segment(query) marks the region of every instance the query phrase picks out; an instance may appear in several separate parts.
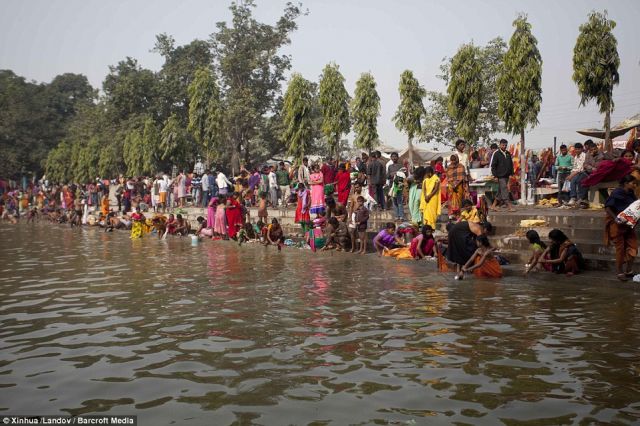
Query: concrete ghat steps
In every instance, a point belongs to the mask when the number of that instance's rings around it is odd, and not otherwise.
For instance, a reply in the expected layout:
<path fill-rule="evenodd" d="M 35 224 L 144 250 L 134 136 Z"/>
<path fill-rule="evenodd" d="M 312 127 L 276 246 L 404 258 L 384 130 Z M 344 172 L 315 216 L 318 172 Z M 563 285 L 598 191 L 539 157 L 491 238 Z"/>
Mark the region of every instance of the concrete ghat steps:
<path fill-rule="evenodd" d="M 584 256 L 597 255 L 601 255 L 611 257 L 615 256 L 615 250 L 613 246 L 605 246 L 602 241 L 573 239 L 570 240 L 575 243 Z M 530 253 L 530 244 L 525 237 L 511 236 L 497 236 L 491 238 L 493 245 L 501 249 L 506 249 Z M 542 236 L 543 241 L 547 240 L 544 233 Z"/>

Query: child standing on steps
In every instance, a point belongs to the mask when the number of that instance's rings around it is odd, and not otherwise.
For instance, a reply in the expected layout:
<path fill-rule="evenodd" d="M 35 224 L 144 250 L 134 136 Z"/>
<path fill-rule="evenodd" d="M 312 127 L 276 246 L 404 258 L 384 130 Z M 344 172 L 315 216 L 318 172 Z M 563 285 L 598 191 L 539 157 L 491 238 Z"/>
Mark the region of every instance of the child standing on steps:
<path fill-rule="evenodd" d="M 261 192 L 260 197 L 258 204 L 258 219 L 263 222 L 267 223 L 268 216 L 267 205 L 267 195 L 266 193 L 262 193 Z"/>
<path fill-rule="evenodd" d="M 349 226 L 351 233 L 351 244 L 352 242 L 351 252 L 355 254 L 356 238 L 359 238 L 360 242 L 360 247 L 358 252 L 365 255 L 366 251 L 367 239 L 366 233 L 369 216 L 369 210 L 364 205 L 366 199 L 362 196 L 358 196 L 356 201 L 357 203 L 357 208 L 352 214 L 351 222 Z"/>

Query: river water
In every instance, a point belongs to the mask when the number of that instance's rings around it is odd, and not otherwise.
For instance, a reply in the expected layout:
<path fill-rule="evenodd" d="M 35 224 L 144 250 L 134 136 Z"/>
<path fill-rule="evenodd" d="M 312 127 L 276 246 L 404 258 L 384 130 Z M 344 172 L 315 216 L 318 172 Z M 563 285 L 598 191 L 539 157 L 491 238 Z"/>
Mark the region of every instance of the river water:
<path fill-rule="evenodd" d="M 451 276 L 437 273 L 431 264 L 336 253 L 313 254 L 308 251 L 257 246 L 208 241 L 192 248 L 188 239 L 172 238 L 162 242 L 153 237 L 131 242 L 125 232 L 104 233 L 97 229 L 75 229 L 42 223 L 0 227 L 0 414 L 138 414 L 139 425 L 279 424 L 588 424 L 640 422 L 640 294 L 632 289 L 605 285 L 581 276 L 568 280 L 508 277 L 500 281 L 453 281 Z"/>

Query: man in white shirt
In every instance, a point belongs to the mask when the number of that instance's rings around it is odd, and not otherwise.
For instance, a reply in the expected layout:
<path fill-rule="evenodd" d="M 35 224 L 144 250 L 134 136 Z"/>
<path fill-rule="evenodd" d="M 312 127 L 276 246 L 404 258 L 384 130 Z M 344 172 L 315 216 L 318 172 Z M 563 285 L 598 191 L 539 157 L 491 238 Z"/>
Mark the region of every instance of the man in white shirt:
<path fill-rule="evenodd" d="M 157 205 L 158 209 L 162 209 L 162 213 L 166 211 L 167 204 L 168 182 L 168 176 L 164 175 L 162 178 L 158 177 L 154 183 L 158 188 L 158 201 Z"/>
<path fill-rule="evenodd" d="M 278 204 L 278 191 L 279 187 L 277 183 L 277 178 L 275 172 L 275 167 L 270 165 L 268 176 L 268 186 L 270 198 L 271 206 L 276 208 Z"/>
<path fill-rule="evenodd" d="M 218 193 L 221 195 L 225 195 L 229 194 L 229 188 L 233 185 L 222 171 L 219 171 L 216 178 L 216 183 L 218 187 Z"/>
<path fill-rule="evenodd" d="M 581 188 L 581 181 L 589 175 L 584 172 L 584 165 L 586 157 L 586 153 L 584 151 L 584 147 L 580 142 L 573 145 L 575 154 L 573 166 L 570 174 L 567 178 L 570 182 L 570 199 L 566 206 L 571 206 L 575 205 L 578 197 L 579 197 L 581 201 L 586 200 L 587 191 L 586 191 Z"/>
<path fill-rule="evenodd" d="M 202 206 L 206 208 L 208 204 L 210 196 L 209 177 L 210 170 L 205 170 L 205 172 L 202 176 L 201 180 L 202 192 Z"/>

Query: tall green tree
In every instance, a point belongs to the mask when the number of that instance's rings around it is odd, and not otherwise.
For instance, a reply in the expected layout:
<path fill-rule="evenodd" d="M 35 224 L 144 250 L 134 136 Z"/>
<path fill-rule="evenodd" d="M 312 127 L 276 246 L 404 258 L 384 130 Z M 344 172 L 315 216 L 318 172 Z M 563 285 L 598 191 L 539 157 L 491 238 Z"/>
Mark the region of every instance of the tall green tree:
<path fill-rule="evenodd" d="M 68 162 L 71 155 L 71 147 L 67 142 L 62 141 L 48 153 L 45 165 L 45 172 L 49 181 L 53 183 L 65 183 L 70 181 L 73 176 L 70 167 L 68 166 Z"/>
<path fill-rule="evenodd" d="M 252 15 L 255 4 L 253 0 L 245 0 L 241 2 L 233 2 L 230 8 L 232 14 L 231 25 L 224 22 L 217 22 L 217 31 L 211 35 L 211 39 L 216 67 L 220 74 L 220 86 L 225 95 L 225 124 L 228 132 L 227 147 L 231 160 L 232 169 L 238 170 L 242 153 L 246 162 L 251 156 L 252 141 L 257 138 L 269 115 L 274 113 L 274 107 L 281 92 L 281 83 L 285 77 L 284 73 L 290 68 L 291 60 L 290 56 L 279 53 L 280 48 L 290 43 L 289 34 L 297 28 L 296 20 L 301 14 L 299 7 L 290 3 L 286 5 L 283 14 L 274 25 L 258 22 Z"/>
<path fill-rule="evenodd" d="M 158 82 L 154 73 L 150 70 L 142 68 L 134 58 L 128 57 L 114 66 L 109 66 L 110 71 L 103 83 L 106 105 L 114 120 L 125 120 L 130 117 L 137 115 L 156 112 L 158 99 Z"/>
<path fill-rule="evenodd" d="M 488 145 L 493 135 L 503 131 L 503 124 L 498 115 L 497 78 L 502 66 L 502 60 L 507 47 L 506 42 L 500 37 L 496 37 L 488 42 L 485 46 L 479 48 L 482 73 L 482 101 L 476 129 L 477 139 Z M 427 98 L 429 102 L 425 119 L 423 123 L 423 134 L 421 138 L 428 142 L 438 142 L 446 145 L 453 144 L 457 137 L 456 121 L 448 112 L 448 94 L 436 91 L 427 91 Z M 444 58 L 443 62 L 440 67 L 440 74 L 436 76 L 443 81 L 445 86 L 449 86 L 452 58 Z"/>
<path fill-rule="evenodd" d="M 161 132 L 160 147 L 161 159 L 179 167 L 186 167 L 189 159 L 190 161 L 188 149 L 188 136 L 186 131 L 180 124 L 180 120 L 176 114 L 172 114 L 166 121 Z"/>
<path fill-rule="evenodd" d="M 156 77 L 158 84 L 158 99 L 157 103 L 158 119 L 162 122 L 172 114 L 176 114 L 182 126 L 186 127 L 188 122 L 189 98 L 188 88 L 193 81 L 198 70 L 205 68 L 211 68 L 213 61 L 213 55 L 210 44 L 206 41 L 196 39 L 185 45 L 176 47 L 174 38 L 169 35 L 163 33 L 156 36 L 156 43 L 152 51 L 159 53 L 165 61 Z"/>
<path fill-rule="evenodd" d="M 142 134 L 141 147 L 142 152 L 141 167 L 144 175 L 150 175 L 158 172 L 159 160 L 158 156 L 160 149 L 160 134 L 155 122 L 152 117 L 148 116 L 145 120 Z"/>
<path fill-rule="evenodd" d="M 422 120 L 425 116 L 426 112 L 423 102 L 426 92 L 410 70 L 405 70 L 401 75 L 399 86 L 400 100 L 400 104 L 393 118 L 397 129 L 407 134 L 408 140 L 409 163 L 413 166 L 413 139 L 422 132 Z"/>
<path fill-rule="evenodd" d="M 349 132 L 350 128 L 349 105 L 350 97 L 344 85 L 345 80 L 343 76 L 340 72 L 337 64 L 332 63 L 326 65 L 320 78 L 319 91 L 319 102 L 321 107 L 323 119 L 321 129 L 326 138 L 328 144 L 330 157 L 337 158 L 337 151 L 340 141 L 341 135 Z"/>
<path fill-rule="evenodd" d="M 475 144 L 477 140 L 477 135 L 476 131 L 481 108 L 483 91 L 482 84 L 482 66 L 479 58 L 480 54 L 479 48 L 471 44 L 464 44 L 452 59 L 450 81 L 447 88 L 448 100 L 448 113 L 456 120 L 456 133 L 471 144 Z"/>
<path fill-rule="evenodd" d="M 220 92 L 215 81 L 213 73 L 208 69 L 201 69 L 196 72 L 194 80 L 189 86 L 188 90 L 189 96 L 189 120 L 188 129 L 194 137 L 196 141 L 204 152 L 207 166 L 209 166 L 215 155 L 216 147 L 221 147 L 222 131 L 222 107 L 220 97 Z"/>
<path fill-rule="evenodd" d="M 614 108 L 613 93 L 614 86 L 619 84 L 619 75 L 618 70 L 620 63 L 617 47 L 617 41 L 613 33 L 616 23 L 608 19 L 606 9 L 603 13 L 592 11 L 589 15 L 588 21 L 580 26 L 580 32 L 574 48 L 573 61 L 573 80 L 576 84 L 581 98 L 580 105 L 584 106 L 590 100 L 595 99 L 601 112 L 605 114 L 604 122 L 606 151 L 611 152 L 613 147 L 610 135 L 610 115 Z"/>
<path fill-rule="evenodd" d="M 0 152 L 2 156 L 0 163 L 0 176 L 18 178 L 22 172 L 40 174 L 46 166 L 48 152 L 66 137 L 69 127 L 81 109 L 91 105 L 97 94 L 88 82 L 85 76 L 67 73 L 57 76 L 49 83 L 40 83 L 30 82 L 8 70 L 0 70 Z"/>
<path fill-rule="evenodd" d="M 143 166 L 144 156 L 142 140 L 142 133 L 139 128 L 134 128 L 128 134 L 124 142 L 124 161 L 127 167 L 127 175 L 132 176 L 139 176 L 143 175 Z"/>
<path fill-rule="evenodd" d="M 537 41 L 531 31 L 531 25 L 527 20 L 526 15 L 519 15 L 513 23 L 515 30 L 509 42 L 509 48 L 503 59 L 502 69 L 499 75 L 497 83 L 498 95 L 498 112 L 503 121 L 507 132 L 520 135 L 520 165 L 521 201 L 524 202 L 526 194 L 525 181 L 525 131 L 528 126 L 534 127 L 539 123 L 537 118 L 542 100 L 542 61 L 540 53 L 537 47 Z"/>
<path fill-rule="evenodd" d="M 312 142 L 314 130 L 313 112 L 314 104 L 314 87 L 312 83 L 305 79 L 299 73 L 294 73 L 291 79 L 287 90 L 285 94 L 282 113 L 283 125 L 282 141 L 287 147 L 289 154 L 293 156 L 296 162 L 300 164 L 308 148 Z"/>
<path fill-rule="evenodd" d="M 355 133 L 354 146 L 364 149 L 370 153 L 378 143 L 377 121 L 380 114 L 380 99 L 376 89 L 376 83 L 374 77 L 369 73 L 363 73 L 356 83 L 354 95 L 351 105 L 351 113 L 353 121 L 353 128 Z"/>

